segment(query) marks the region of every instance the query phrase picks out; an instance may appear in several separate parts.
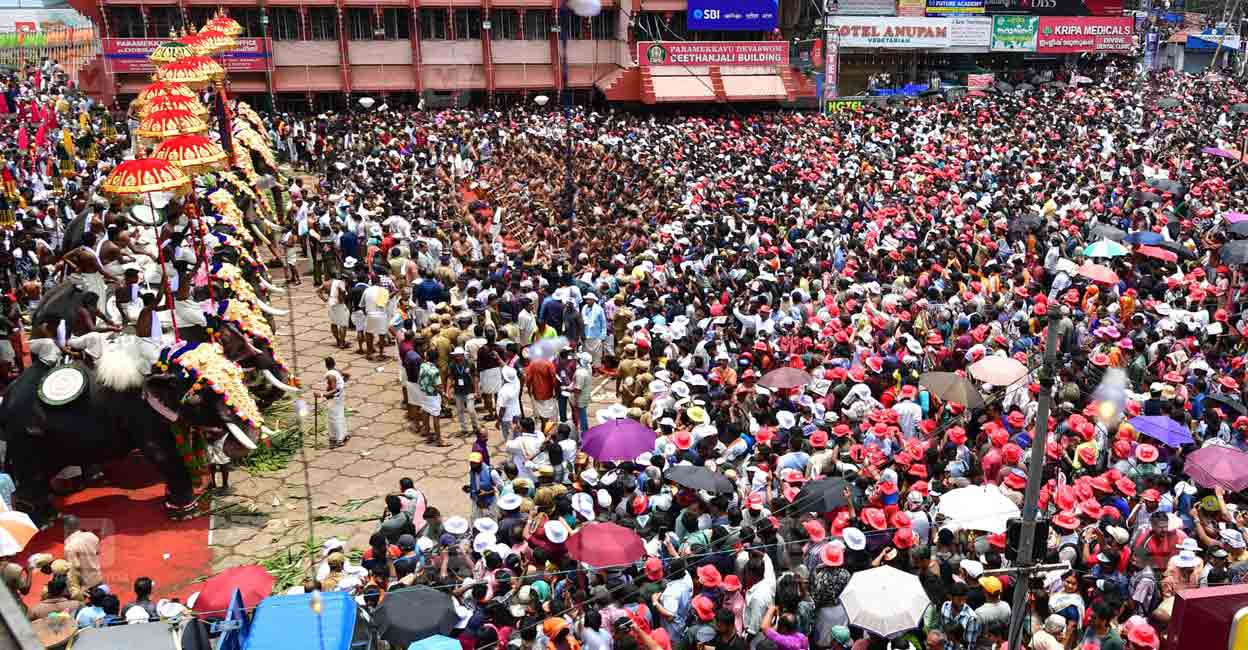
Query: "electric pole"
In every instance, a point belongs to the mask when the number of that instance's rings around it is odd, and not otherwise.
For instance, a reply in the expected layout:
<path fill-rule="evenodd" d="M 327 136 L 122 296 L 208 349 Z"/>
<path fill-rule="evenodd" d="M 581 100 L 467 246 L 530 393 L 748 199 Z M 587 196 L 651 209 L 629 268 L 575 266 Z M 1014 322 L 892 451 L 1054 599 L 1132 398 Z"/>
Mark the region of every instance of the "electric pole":
<path fill-rule="evenodd" d="M 1009 629 L 1009 650 L 1018 650 L 1021 646 L 1021 631 L 1026 612 L 1028 588 L 1028 579 L 1035 570 L 1044 570 L 1033 563 L 1034 541 L 1037 520 L 1039 492 L 1042 485 L 1043 468 L 1046 456 L 1046 448 L 1058 345 L 1057 328 L 1060 313 L 1056 309 L 1049 312 L 1043 360 L 1039 375 L 1040 391 L 1038 399 L 1035 435 L 1031 446 L 1027 472 L 1028 478 L 1024 499 L 1021 530 L 1017 560 L 1017 566 L 1013 571 L 1015 582 Z"/>

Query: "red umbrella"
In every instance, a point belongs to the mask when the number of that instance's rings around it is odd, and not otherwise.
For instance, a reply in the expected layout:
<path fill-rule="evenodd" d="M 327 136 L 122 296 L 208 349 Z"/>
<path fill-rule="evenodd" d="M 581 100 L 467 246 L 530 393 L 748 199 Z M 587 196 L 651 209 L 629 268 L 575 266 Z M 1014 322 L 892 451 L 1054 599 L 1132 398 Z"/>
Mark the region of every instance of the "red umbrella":
<path fill-rule="evenodd" d="M 576 560 L 597 567 L 606 567 L 626 564 L 640 560 L 646 553 L 642 539 L 633 531 L 613 523 L 590 523 L 581 527 L 569 537 L 566 546 L 569 556 Z"/>
<path fill-rule="evenodd" d="M 258 565 L 246 565 L 228 569 L 208 579 L 200 588 L 193 604 L 193 609 L 198 612 L 213 613 L 217 617 L 224 618 L 225 612 L 229 607 L 231 598 L 235 589 L 240 589 L 244 606 L 251 607 L 258 605 L 261 600 L 271 595 L 276 579 L 265 569 Z"/>
<path fill-rule="evenodd" d="M 809 384 L 813 378 L 809 373 L 801 369 L 786 366 L 767 372 L 759 382 L 761 386 L 773 389 L 786 389 L 797 388 Z"/>
<path fill-rule="evenodd" d="M 1218 445 L 1210 445 L 1191 453 L 1186 460 L 1184 471 L 1199 485 L 1210 488 L 1220 485 L 1227 490 L 1235 492 L 1248 488 L 1248 454 L 1237 449 Z"/>
<path fill-rule="evenodd" d="M 1113 270 L 1105 266 L 1089 262 L 1085 262 L 1077 271 L 1077 274 L 1094 281 L 1109 284 L 1115 284 L 1119 282 L 1119 277 Z"/>
<path fill-rule="evenodd" d="M 1135 251 L 1139 254 L 1169 262 L 1176 262 L 1178 258 L 1177 254 L 1168 250 L 1153 246 L 1140 246 Z"/>

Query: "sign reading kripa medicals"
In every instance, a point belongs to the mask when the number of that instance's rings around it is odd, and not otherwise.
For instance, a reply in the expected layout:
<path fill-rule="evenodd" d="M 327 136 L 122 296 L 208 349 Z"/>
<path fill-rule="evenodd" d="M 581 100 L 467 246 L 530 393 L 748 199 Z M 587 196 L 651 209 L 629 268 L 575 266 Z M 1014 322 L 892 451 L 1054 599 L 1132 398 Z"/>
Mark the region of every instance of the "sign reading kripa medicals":
<path fill-rule="evenodd" d="M 673 66 L 789 66 L 789 44 L 784 41 L 756 41 L 738 42 L 716 41 L 695 42 L 691 41 L 666 41 L 662 42 L 638 42 L 638 60 L 643 67 Z"/>
<path fill-rule="evenodd" d="M 881 17 L 835 17 L 829 17 L 827 24 L 829 30 L 834 30 L 839 38 L 841 47 L 859 48 L 919 49 L 948 47 L 950 42 L 950 29 L 948 20 L 935 18 Z"/>
<path fill-rule="evenodd" d="M 691 30 L 771 31 L 777 27 L 778 0 L 688 0 L 687 27 Z"/>
<path fill-rule="evenodd" d="M 1036 52 L 1044 54 L 1062 54 L 1088 52 L 1107 53 L 1129 53 L 1134 45 L 1134 19 L 1130 17 L 1040 17 Z"/>
<path fill-rule="evenodd" d="M 993 16 L 992 37 L 990 47 L 991 51 L 1006 52 L 1035 52 L 1039 26 L 1039 17 L 1031 16 Z"/>

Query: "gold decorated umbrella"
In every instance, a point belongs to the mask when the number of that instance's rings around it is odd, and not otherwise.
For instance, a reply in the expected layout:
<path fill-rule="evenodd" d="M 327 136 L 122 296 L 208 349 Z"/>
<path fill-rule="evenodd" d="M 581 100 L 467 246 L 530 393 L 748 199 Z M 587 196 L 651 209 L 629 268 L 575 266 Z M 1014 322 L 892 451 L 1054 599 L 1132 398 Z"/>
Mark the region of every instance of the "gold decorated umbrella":
<path fill-rule="evenodd" d="M 170 161 L 153 158 L 125 160 L 112 170 L 102 185 L 102 192 L 118 199 L 141 200 L 143 195 L 153 192 L 166 192 L 185 193 L 191 186 L 191 178 Z"/>
<path fill-rule="evenodd" d="M 174 40 L 163 43 L 157 47 L 152 53 L 148 55 L 149 60 L 155 64 L 159 65 L 173 62 L 183 58 L 197 54 L 196 50 L 181 42 Z"/>
<path fill-rule="evenodd" d="M 206 131 L 208 127 L 205 122 L 187 110 L 175 109 L 155 111 L 143 117 L 137 130 L 136 134 L 144 138 L 158 139 Z"/>
<path fill-rule="evenodd" d="M 196 36 L 202 50 L 206 53 L 218 53 L 227 51 L 231 49 L 236 45 L 236 41 L 231 37 L 220 31 L 213 29 L 206 29 L 199 32 Z"/>
<path fill-rule="evenodd" d="M 221 81 L 225 75 L 225 70 L 218 62 L 209 56 L 203 55 L 198 55 L 178 61 L 189 66 L 197 67 L 213 81 Z"/>
<path fill-rule="evenodd" d="M 154 80 L 184 84 L 194 90 L 201 89 L 209 84 L 212 79 L 209 71 L 199 64 L 197 57 L 190 57 L 174 62 L 158 66 L 154 75 Z"/>
<path fill-rule="evenodd" d="M 216 171 L 225 165 L 227 155 L 221 146 L 201 135 L 183 135 L 170 138 L 161 143 L 152 154 L 154 158 L 169 161 L 191 175 Z"/>
<path fill-rule="evenodd" d="M 185 110 L 198 117 L 205 118 L 209 111 L 204 105 L 194 98 L 178 95 L 158 95 L 141 106 L 139 112 L 141 118 L 152 112 L 164 110 Z"/>
<path fill-rule="evenodd" d="M 196 99 L 196 92 L 184 84 L 172 82 L 154 82 L 144 87 L 140 92 L 134 102 L 140 106 L 160 96 L 178 96 Z"/>
<path fill-rule="evenodd" d="M 205 28 L 214 29 L 234 38 L 241 36 L 245 30 L 240 24 L 225 13 L 219 13 L 206 23 Z"/>

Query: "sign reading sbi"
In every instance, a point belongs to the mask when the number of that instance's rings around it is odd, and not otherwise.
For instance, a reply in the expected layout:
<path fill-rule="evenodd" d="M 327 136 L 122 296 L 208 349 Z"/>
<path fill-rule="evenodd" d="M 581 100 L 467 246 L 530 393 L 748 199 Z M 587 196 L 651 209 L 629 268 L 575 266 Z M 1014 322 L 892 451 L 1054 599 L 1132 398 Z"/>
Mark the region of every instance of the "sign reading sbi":
<path fill-rule="evenodd" d="M 691 30 L 728 30 L 751 31 L 769 31 L 776 28 L 778 13 L 778 0 L 688 0 L 687 28 Z"/>

